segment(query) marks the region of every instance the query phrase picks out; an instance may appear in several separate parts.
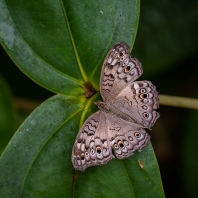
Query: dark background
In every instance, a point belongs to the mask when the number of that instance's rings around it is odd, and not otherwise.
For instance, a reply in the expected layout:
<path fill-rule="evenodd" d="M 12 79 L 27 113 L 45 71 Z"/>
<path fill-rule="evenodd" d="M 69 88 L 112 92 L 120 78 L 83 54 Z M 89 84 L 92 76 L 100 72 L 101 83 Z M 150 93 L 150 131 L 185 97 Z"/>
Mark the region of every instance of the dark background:
<path fill-rule="evenodd" d="M 185 0 L 160 0 L 141 1 L 141 10 L 139 28 L 136 41 L 131 53 L 143 63 L 144 73 L 141 79 L 151 80 L 160 94 L 179 96 L 194 98 L 198 98 L 198 58 L 197 54 L 198 44 L 198 1 L 194 0 L 189 1 Z M 198 181 L 198 111 L 188 109 L 165 106 L 161 105 L 158 111 L 161 115 L 161 117 L 150 132 L 152 138 L 152 142 L 158 161 L 160 169 L 166 197 L 197 197 L 198 191 L 197 185 Z M 30 114 L 34 107 L 54 94 L 39 86 L 32 81 L 21 72 L 15 65 L 1 46 L 0 51 L 1 62 L 0 73 L 9 87 L 13 96 L 13 100 L 17 107 L 17 123 L 12 132 L 13 133 L 25 117 Z M 24 99 L 33 108 L 29 108 L 25 104 Z"/>

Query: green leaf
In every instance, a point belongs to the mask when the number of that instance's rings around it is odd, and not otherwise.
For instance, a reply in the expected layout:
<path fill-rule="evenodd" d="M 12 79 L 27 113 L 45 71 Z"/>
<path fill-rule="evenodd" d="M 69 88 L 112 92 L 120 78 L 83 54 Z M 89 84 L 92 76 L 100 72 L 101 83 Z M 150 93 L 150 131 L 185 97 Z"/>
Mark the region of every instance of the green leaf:
<path fill-rule="evenodd" d="M 79 86 L 85 83 L 92 82 L 98 91 L 99 75 L 102 63 L 105 56 L 110 47 L 117 42 L 124 41 L 132 46 L 134 42 L 137 29 L 139 8 L 138 0 L 117 2 L 117 1 L 86 1 L 79 3 L 79 1 L 59 1 L 54 4 L 54 0 L 36 2 L 31 0 L 27 1 L 15 0 L 1 0 L 0 15 L 1 20 L 0 24 L 1 36 L 1 41 L 3 46 L 16 64 L 26 75 L 42 86 L 56 93 L 60 93 L 68 95 L 78 95 L 84 92 Z"/>
<path fill-rule="evenodd" d="M 139 10 L 139 0 L 123 1 L 86 1 L 80 2 L 76 0 L 70 1 L 59 1 L 55 3 L 54 0 L 45 1 L 7 0 L 0 0 L 0 35 L 2 45 L 19 68 L 28 76 L 43 87 L 61 95 L 57 95 L 47 100 L 32 113 L 21 126 L 15 134 L 0 159 L 0 197 L 108 197 L 152 197 L 164 197 L 158 166 L 150 143 L 141 153 L 136 153 L 135 156 L 121 161 L 116 159 L 103 166 L 90 167 L 84 172 L 74 171 L 71 161 L 71 153 L 74 141 L 80 126 L 89 115 L 96 110 L 92 105 L 99 97 L 99 93 L 87 99 L 82 88 L 92 86 L 99 92 L 99 79 L 102 62 L 109 48 L 117 42 L 124 41 L 132 47 L 135 39 L 138 24 Z"/>
<path fill-rule="evenodd" d="M 76 189 L 74 193 L 75 197 L 87 197 L 88 194 L 91 197 L 151 197 L 149 198 L 158 197 L 164 197 L 162 185 L 160 180 L 159 169 L 155 157 L 150 143 L 144 150 L 141 154 L 137 152 L 135 154 L 132 158 L 129 158 L 121 161 L 121 160 L 114 159 L 105 166 L 97 167 L 92 167 L 88 169 L 85 173 L 79 173 L 76 180 Z M 99 194 L 97 193 L 99 189 L 101 189 Z M 140 161 L 141 165 L 138 165 Z"/>
<path fill-rule="evenodd" d="M 55 168 L 59 176 L 63 179 L 67 178 L 67 174 L 71 174 L 73 170 L 72 169 L 70 157 L 71 155 L 71 149 L 75 135 L 75 132 L 78 131 L 78 124 L 83 106 L 80 105 L 82 99 L 67 98 L 59 95 L 51 98 L 45 102 L 32 113 L 21 126 L 18 130 L 0 159 L 0 166 L 1 174 L 0 172 L 1 188 L 0 193 L 1 197 L 19 197 L 29 189 L 31 194 L 31 190 L 27 186 L 31 184 L 31 179 L 36 177 L 39 173 L 39 180 L 43 182 L 44 188 L 50 190 L 51 188 L 47 181 L 49 181 L 45 176 L 54 178 L 54 176 L 48 174 L 53 172 L 53 168 Z M 36 164 L 41 163 L 41 160 L 43 164 L 37 167 L 36 172 L 32 174 L 32 168 L 34 168 Z M 66 180 L 67 186 L 73 183 Z M 37 187 L 38 181 L 33 184 Z M 30 184 L 26 181 L 30 179 Z M 40 193 L 36 191 L 32 193 Z M 38 187 L 43 188 L 40 185 Z"/>
<path fill-rule="evenodd" d="M 0 197 L 66 197 L 70 196 L 79 197 L 107 197 L 123 197 L 124 194 L 128 197 L 163 197 L 163 192 L 160 180 L 159 170 L 157 164 L 151 145 L 145 148 L 142 153 L 137 153 L 132 157 L 121 161 L 116 159 L 103 166 L 90 167 L 84 172 L 74 172 L 73 166 L 71 162 L 71 152 L 81 117 L 83 107 L 80 103 L 85 99 L 82 98 L 76 98 L 57 95 L 46 101 L 33 112 L 18 130 L 0 159 Z M 137 163 L 140 159 L 142 167 Z"/>
<path fill-rule="evenodd" d="M 0 117 L 0 155 L 8 143 L 14 133 L 14 132 L 16 129 L 16 112 L 14 106 L 12 97 L 9 89 L 6 83 L 2 77 L 0 76 Z"/>

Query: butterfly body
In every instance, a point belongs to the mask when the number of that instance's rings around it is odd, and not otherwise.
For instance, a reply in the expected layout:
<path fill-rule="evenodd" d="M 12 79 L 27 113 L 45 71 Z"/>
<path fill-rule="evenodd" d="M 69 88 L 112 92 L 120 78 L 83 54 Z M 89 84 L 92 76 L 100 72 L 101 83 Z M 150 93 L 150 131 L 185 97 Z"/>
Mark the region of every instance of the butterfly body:
<path fill-rule="evenodd" d="M 106 163 L 116 156 L 119 159 L 123 159 L 133 155 L 136 150 L 140 151 L 148 144 L 150 137 L 143 128 L 151 128 L 159 117 L 159 114 L 155 111 L 159 106 L 158 94 L 154 85 L 149 81 L 135 81 L 143 72 L 141 63 L 136 58 L 132 58 L 130 54 L 129 48 L 125 43 L 121 42 L 114 45 L 108 53 L 104 61 L 101 73 L 100 82 L 100 92 L 104 101 L 93 102 L 99 107 L 99 110 L 93 114 L 86 120 L 78 134 L 75 141 L 72 153 L 72 161 L 75 169 L 83 171 L 90 166 L 107 164 Z M 113 156 L 112 149 L 115 151 Z"/>
<path fill-rule="evenodd" d="M 100 110 L 105 111 L 105 112 L 118 117 L 119 118 L 120 118 L 129 122 L 135 122 L 135 120 L 134 120 L 129 116 L 131 115 L 126 115 L 128 114 L 124 113 L 116 108 L 113 104 L 109 103 L 104 103 L 106 102 L 97 101 L 99 102 L 94 102 L 95 106 L 96 104 Z"/>

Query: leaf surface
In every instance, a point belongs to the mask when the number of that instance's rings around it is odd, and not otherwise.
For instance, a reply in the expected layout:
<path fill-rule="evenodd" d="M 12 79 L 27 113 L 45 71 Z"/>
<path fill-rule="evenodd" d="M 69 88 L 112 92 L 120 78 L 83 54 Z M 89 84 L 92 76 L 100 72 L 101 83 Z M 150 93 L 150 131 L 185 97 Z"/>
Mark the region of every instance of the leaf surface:
<path fill-rule="evenodd" d="M 81 103 L 84 98 L 75 98 L 58 95 L 47 100 L 32 113 L 25 121 L 18 130 L 10 142 L 0 159 L 0 197 L 63 197 L 67 196 L 72 197 L 99 197 L 118 197 L 122 196 L 131 197 L 163 197 L 163 191 L 158 166 L 150 143 L 141 153 L 136 152 L 134 156 L 124 160 L 120 160 L 114 159 L 104 166 L 97 166 L 88 168 L 85 172 L 74 171 L 71 161 L 71 152 L 80 120 L 83 112 Z"/>
<path fill-rule="evenodd" d="M 150 143 L 142 152 L 122 161 L 114 159 L 105 166 L 90 167 L 84 172 L 74 171 L 71 161 L 71 154 L 74 141 L 80 126 L 89 115 L 97 109 L 93 106 L 93 102 L 100 98 L 98 93 L 87 99 L 82 88 L 85 84 L 91 84 L 98 92 L 101 66 L 105 56 L 110 47 L 116 43 L 123 41 L 132 47 L 134 43 L 137 30 L 139 13 L 139 1 L 135 0 L 131 1 L 84 1 L 80 3 L 76 0 L 72 1 L 57 1 L 51 0 L 47 1 L 17 0 L 0 0 L 1 4 L 0 11 L 1 22 L 0 20 L 1 41 L 2 45 L 19 68 L 34 81 L 44 87 L 58 94 L 44 102 L 28 117 L 15 134 L 0 159 L 0 197 L 106 197 L 164 197 L 158 166 Z"/>
<path fill-rule="evenodd" d="M 15 0 L 1 0 L 2 4 L 0 11 L 1 21 L 0 25 L 1 31 L 1 41 L 3 46 L 19 68 L 29 77 L 42 86 L 56 93 L 61 93 L 67 95 L 78 95 L 84 91 L 78 86 L 90 82 L 95 85 L 93 86 L 98 90 L 99 75 L 104 57 L 111 46 L 117 42 L 124 41 L 132 46 L 134 42 L 137 29 L 139 13 L 139 5 L 137 0 L 127 1 L 85 1 L 80 3 L 76 0 L 72 1 L 57 1 L 54 4 L 54 0 L 36 2 L 32 0 L 25 1 Z"/>

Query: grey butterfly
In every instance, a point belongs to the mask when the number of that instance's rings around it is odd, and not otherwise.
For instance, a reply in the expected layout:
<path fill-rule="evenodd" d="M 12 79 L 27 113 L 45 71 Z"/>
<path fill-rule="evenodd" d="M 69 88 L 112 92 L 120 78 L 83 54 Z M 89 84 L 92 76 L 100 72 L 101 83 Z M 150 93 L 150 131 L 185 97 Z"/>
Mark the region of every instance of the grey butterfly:
<path fill-rule="evenodd" d="M 159 117 L 160 115 L 155 111 L 159 106 L 158 94 L 154 85 L 149 81 L 138 81 L 134 82 L 143 72 L 141 63 L 135 58 L 131 58 L 129 46 L 123 42 L 114 45 L 108 53 L 104 61 L 101 73 L 100 82 L 100 92 L 104 102 L 99 101 L 93 103 L 97 105 L 100 110 L 91 115 L 84 123 L 76 138 L 73 148 L 72 155 L 72 161 L 75 169 L 82 171 L 91 166 L 98 165 L 104 165 L 114 157 L 115 154 L 118 159 L 123 159 L 133 155 L 137 149 L 140 153 L 143 147 L 147 145 L 150 139 L 150 137 L 143 128 L 151 128 Z M 113 156 L 112 149 L 115 151 Z"/>

